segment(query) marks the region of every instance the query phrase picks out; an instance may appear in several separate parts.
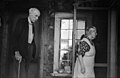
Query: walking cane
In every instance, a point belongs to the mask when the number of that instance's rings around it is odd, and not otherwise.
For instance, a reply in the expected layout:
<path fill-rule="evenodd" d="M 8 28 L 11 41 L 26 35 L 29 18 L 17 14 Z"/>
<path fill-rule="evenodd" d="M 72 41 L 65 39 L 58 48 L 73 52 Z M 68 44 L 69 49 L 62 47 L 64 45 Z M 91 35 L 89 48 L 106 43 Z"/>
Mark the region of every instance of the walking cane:
<path fill-rule="evenodd" d="M 21 60 L 19 60 L 18 64 L 19 62 L 18 67 L 18 78 L 20 78 L 20 68 Z"/>

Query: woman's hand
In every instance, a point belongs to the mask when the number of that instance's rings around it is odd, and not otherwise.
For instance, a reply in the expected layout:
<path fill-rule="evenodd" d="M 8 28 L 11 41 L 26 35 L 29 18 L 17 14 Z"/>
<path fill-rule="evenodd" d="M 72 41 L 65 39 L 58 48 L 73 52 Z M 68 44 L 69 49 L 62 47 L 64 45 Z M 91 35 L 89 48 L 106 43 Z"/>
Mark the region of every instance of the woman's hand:
<path fill-rule="evenodd" d="M 81 67 L 81 73 L 84 74 L 85 72 L 85 67 Z"/>
<path fill-rule="evenodd" d="M 79 55 L 78 58 L 81 68 L 81 73 L 84 74 L 85 72 L 85 68 L 82 55 Z"/>

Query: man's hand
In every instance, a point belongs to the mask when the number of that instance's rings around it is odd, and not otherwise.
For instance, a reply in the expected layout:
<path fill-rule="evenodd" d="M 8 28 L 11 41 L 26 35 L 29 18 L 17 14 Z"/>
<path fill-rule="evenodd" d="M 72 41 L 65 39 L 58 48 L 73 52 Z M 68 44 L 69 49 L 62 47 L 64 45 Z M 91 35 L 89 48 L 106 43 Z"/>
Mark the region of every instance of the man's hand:
<path fill-rule="evenodd" d="M 20 51 L 15 51 L 15 59 L 19 61 L 19 64 L 22 60 L 22 57 L 19 52 Z"/>

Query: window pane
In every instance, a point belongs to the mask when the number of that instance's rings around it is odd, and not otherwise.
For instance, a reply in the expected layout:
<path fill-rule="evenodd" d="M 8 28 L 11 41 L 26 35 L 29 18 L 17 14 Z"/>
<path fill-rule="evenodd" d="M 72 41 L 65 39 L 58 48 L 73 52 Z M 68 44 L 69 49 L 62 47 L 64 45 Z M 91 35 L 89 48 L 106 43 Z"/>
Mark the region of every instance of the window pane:
<path fill-rule="evenodd" d="M 70 23 L 70 29 L 73 29 L 73 20 L 71 18 Z"/>
<path fill-rule="evenodd" d="M 59 68 L 60 66 L 60 70 L 62 70 L 62 73 L 71 73 L 71 69 L 72 61 L 71 55 L 72 57 L 72 52 L 71 51 L 67 51 L 61 50 L 60 54 L 61 53 L 60 63 Z"/>
<path fill-rule="evenodd" d="M 72 40 L 61 40 L 61 49 L 71 49 L 72 47 Z"/>
<path fill-rule="evenodd" d="M 62 19 L 61 22 L 61 29 L 73 29 L 73 20 L 71 19 Z"/>
<path fill-rule="evenodd" d="M 68 30 L 68 33 L 69 37 L 68 35 L 69 38 L 67 39 L 72 39 L 72 30 Z"/>
<path fill-rule="evenodd" d="M 85 30 L 76 30 L 76 39 L 80 39 L 81 37 L 81 35 L 85 34 Z"/>
<path fill-rule="evenodd" d="M 69 41 L 67 40 L 61 40 L 61 49 L 68 49 L 68 45 Z"/>
<path fill-rule="evenodd" d="M 61 39 L 72 39 L 72 30 L 61 30 Z"/>
<path fill-rule="evenodd" d="M 61 30 L 61 39 L 68 39 L 68 30 Z"/>
<path fill-rule="evenodd" d="M 77 23 L 77 29 L 85 29 L 85 21 L 83 20 L 78 20 Z"/>
<path fill-rule="evenodd" d="M 69 48 L 73 47 L 72 46 L 72 40 L 69 40 Z"/>
<path fill-rule="evenodd" d="M 64 55 L 69 52 L 65 50 L 60 50 L 60 61 L 61 61 L 63 57 L 65 59 Z"/>
<path fill-rule="evenodd" d="M 61 29 L 68 29 L 69 27 L 69 20 L 67 19 L 62 19 L 61 22 Z"/>

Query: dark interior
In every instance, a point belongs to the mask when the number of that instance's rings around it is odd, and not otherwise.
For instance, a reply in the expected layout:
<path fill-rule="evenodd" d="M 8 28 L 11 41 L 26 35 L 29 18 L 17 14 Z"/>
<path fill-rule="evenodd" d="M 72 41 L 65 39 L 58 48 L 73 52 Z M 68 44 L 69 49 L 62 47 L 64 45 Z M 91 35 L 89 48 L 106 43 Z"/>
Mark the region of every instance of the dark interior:
<path fill-rule="evenodd" d="M 80 3 L 79 4 L 78 7 L 83 7 L 83 9 L 77 10 L 77 13 L 80 14 L 91 14 L 92 18 L 92 25 L 96 26 L 96 27 L 98 30 L 98 35 L 94 42 L 95 42 L 97 54 L 96 55 L 95 63 L 108 63 L 109 65 L 108 57 L 112 57 L 110 56 L 112 55 L 109 56 L 109 51 L 110 51 L 112 47 L 109 47 L 109 41 L 111 37 L 111 27 L 109 27 L 112 22 L 110 18 L 112 17 L 108 15 L 111 14 L 111 10 L 115 11 L 116 13 L 116 20 L 114 21 L 116 24 L 116 30 L 114 31 L 116 34 L 115 42 L 117 43 L 116 46 L 115 53 L 117 58 L 116 59 L 116 78 L 119 78 L 120 76 L 120 61 L 119 63 L 120 57 L 120 39 L 120 26 L 119 28 L 120 22 L 120 10 L 119 12 L 120 6 L 120 1 L 118 0 L 0 0 L 0 47 L 0 77 L 3 78 L 13 78 L 12 75 L 16 72 L 12 72 L 14 66 L 12 65 L 11 52 L 12 39 L 11 34 L 14 30 L 15 29 L 15 25 L 18 19 L 26 17 L 28 14 L 28 9 L 32 7 L 36 7 L 37 8 L 41 11 L 41 15 L 37 23 L 38 28 L 37 29 L 37 40 L 38 44 L 36 44 L 40 47 L 37 47 L 37 54 L 36 54 L 38 58 L 43 59 L 43 61 L 40 61 L 36 64 L 34 64 L 32 65 L 30 70 L 31 70 L 30 74 L 31 78 L 71 78 L 73 77 L 65 76 L 52 76 L 51 74 L 53 71 L 53 67 L 54 45 L 54 24 L 55 20 L 54 16 L 51 15 L 55 13 L 56 12 L 67 12 L 72 13 L 74 12 L 74 8 L 73 4 L 76 2 Z M 109 70 L 105 67 L 95 67 L 96 77 L 97 78 L 110 78 L 106 76 L 109 72 Z M 52 47 L 49 51 L 48 49 L 48 45 L 51 45 Z M 53 25 L 53 29 L 48 28 L 50 27 L 48 26 Z M 43 66 L 42 75 L 41 72 L 41 68 L 42 64 Z M 98 9 L 101 8 L 105 8 L 101 10 Z M 43 55 L 43 58 L 39 56 Z M 91 8 L 93 9 L 88 9 Z M 24 74 L 24 69 L 23 72 Z"/>

